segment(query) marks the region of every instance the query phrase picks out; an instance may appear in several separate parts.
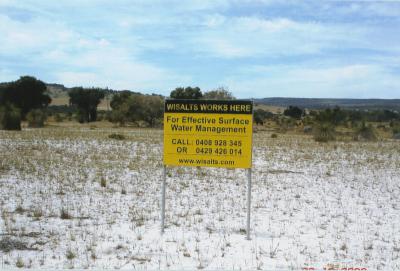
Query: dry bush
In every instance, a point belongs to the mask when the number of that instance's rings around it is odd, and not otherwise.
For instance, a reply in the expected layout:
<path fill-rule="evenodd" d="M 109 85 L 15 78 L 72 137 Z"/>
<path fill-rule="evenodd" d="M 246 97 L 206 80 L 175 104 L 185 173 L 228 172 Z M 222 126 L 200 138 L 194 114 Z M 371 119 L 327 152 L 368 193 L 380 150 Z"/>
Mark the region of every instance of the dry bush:
<path fill-rule="evenodd" d="M 110 134 L 108 137 L 111 139 L 119 140 L 123 140 L 127 138 L 123 135 L 121 134 L 112 133 L 114 134 Z"/>
<path fill-rule="evenodd" d="M 362 123 L 361 127 L 356 130 L 355 136 L 355 140 L 368 141 L 374 141 L 378 139 L 377 135 L 374 128 L 373 129 L 372 125 L 367 125 L 364 123 Z"/>
<path fill-rule="evenodd" d="M 326 142 L 330 141 L 335 140 L 335 130 L 334 126 L 328 123 L 322 123 L 318 125 L 317 125 L 314 130 L 314 140 L 318 142 Z"/>
<path fill-rule="evenodd" d="M 398 126 L 394 126 L 392 129 L 393 137 L 393 139 L 400 139 L 400 125 L 396 125 Z"/>
<path fill-rule="evenodd" d="M 42 110 L 38 109 L 33 109 L 28 113 L 26 117 L 28 122 L 28 127 L 33 128 L 39 128 L 44 127 L 44 123 L 47 117 L 45 113 Z"/>
<path fill-rule="evenodd" d="M 9 252 L 13 250 L 27 250 L 29 249 L 26 244 L 18 240 L 12 239 L 8 237 L 4 237 L 4 238 L 0 240 L 0 251 L 5 252 Z"/>
<path fill-rule="evenodd" d="M 55 113 L 54 116 L 54 120 L 57 122 L 62 122 L 64 121 L 64 117 L 63 114 L 59 113 Z"/>

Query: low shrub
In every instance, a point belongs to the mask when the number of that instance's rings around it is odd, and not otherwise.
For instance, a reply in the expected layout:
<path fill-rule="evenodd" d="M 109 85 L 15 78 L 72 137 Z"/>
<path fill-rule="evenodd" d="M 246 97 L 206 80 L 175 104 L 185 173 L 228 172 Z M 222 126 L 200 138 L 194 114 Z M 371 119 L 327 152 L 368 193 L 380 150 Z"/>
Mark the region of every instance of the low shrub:
<path fill-rule="evenodd" d="M 321 123 L 316 126 L 314 130 L 314 140 L 318 142 L 326 142 L 330 141 L 335 140 L 335 130 L 334 126 L 328 123 Z"/>
<path fill-rule="evenodd" d="M 43 111 L 39 109 L 33 109 L 27 114 L 26 118 L 28 122 L 28 127 L 33 128 L 39 128 L 44 127 L 44 123 L 47 117 L 44 111 Z"/>
<path fill-rule="evenodd" d="M 114 110 L 108 114 L 107 113 L 106 119 L 111 122 L 114 123 L 118 123 L 120 127 L 121 126 L 124 126 L 127 121 L 128 123 L 128 118 L 125 113 L 121 110 L 115 109 L 117 110 Z"/>
<path fill-rule="evenodd" d="M 66 219 L 70 219 L 73 217 L 63 208 L 62 207 L 60 218 L 66 220 Z"/>
<path fill-rule="evenodd" d="M 9 237 L 2 237 L 4 238 L 0 239 L 0 251 L 3 252 L 7 253 L 14 250 L 26 250 L 28 249 L 27 244 L 18 240 L 13 239 Z"/>
<path fill-rule="evenodd" d="M 75 258 L 76 256 L 76 255 L 70 248 L 66 253 L 66 258 L 69 260 L 71 260 Z"/>
<path fill-rule="evenodd" d="M 356 130 L 355 137 L 356 140 L 369 141 L 374 141 L 378 138 L 376 133 L 375 130 L 372 125 L 367 125 L 363 122 L 360 127 Z"/>
<path fill-rule="evenodd" d="M 303 131 L 304 133 L 308 133 L 308 134 L 312 132 L 313 128 L 312 130 L 312 126 L 306 125 L 308 126 L 304 126 Z"/>
<path fill-rule="evenodd" d="M 393 135 L 400 134 L 400 125 L 396 126 L 394 126 L 392 127 L 392 131 Z"/>
<path fill-rule="evenodd" d="M 111 139 L 119 140 L 123 140 L 126 139 L 124 135 L 120 134 L 113 133 L 114 134 L 110 134 L 108 137 Z"/>
<path fill-rule="evenodd" d="M 57 122 L 63 122 L 64 118 L 64 116 L 60 113 L 55 113 L 54 116 L 54 120 Z"/>
<path fill-rule="evenodd" d="M 21 114 L 19 109 L 14 106 L 10 104 L 6 104 L 5 106 L 0 107 L 0 129 L 7 130 L 21 130 Z"/>
<path fill-rule="evenodd" d="M 101 187 L 106 187 L 107 185 L 107 181 L 104 177 L 102 178 L 101 179 L 100 183 Z"/>
<path fill-rule="evenodd" d="M 16 267 L 20 268 L 24 268 L 25 266 L 23 259 L 20 257 L 18 257 L 16 263 Z"/>

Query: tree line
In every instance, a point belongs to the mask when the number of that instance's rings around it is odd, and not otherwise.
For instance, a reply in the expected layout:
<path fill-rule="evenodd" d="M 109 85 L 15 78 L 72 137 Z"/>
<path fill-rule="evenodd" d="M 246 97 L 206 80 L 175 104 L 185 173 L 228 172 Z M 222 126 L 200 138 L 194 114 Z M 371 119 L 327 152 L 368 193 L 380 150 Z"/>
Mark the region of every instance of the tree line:
<path fill-rule="evenodd" d="M 283 110 L 283 114 L 273 114 L 262 109 L 256 109 L 254 112 L 254 120 L 257 125 L 263 125 L 265 121 L 275 122 L 280 132 L 285 132 L 288 130 L 296 128 L 303 128 L 304 133 L 313 133 L 315 141 L 326 142 L 335 139 L 337 135 L 342 133 L 338 131 L 344 129 L 352 135 L 353 139 L 358 140 L 374 140 L 378 139 L 377 127 L 389 135 L 391 132 L 394 138 L 400 139 L 400 112 L 393 110 L 357 110 L 343 109 L 337 106 L 333 108 L 328 108 L 320 110 L 308 110 L 295 106 L 290 106 Z M 379 123 L 374 125 L 372 123 Z"/>
<path fill-rule="evenodd" d="M 21 130 L 21 121 L 27 121 L 30 127 L 42 127 L 48 115 L 53 115 L 56 121 L 62 121 L 63 115 L 75 119 L 81 123 L 92 122 L 102 119 L 121 125 L 141 124 L 152 127 L 162 125 L 163 107 L 165 97 L 157 94 L 145 94 L 129 91 L 115 91 L 107 89 L 95 88 L 74 87 L 68 90 L 69 106 L 50 106 L 51 100 L 45 83 L 31 76 L 22 76 L 18 80 L 0 84 L 0 129 Z M 310 111 L 296 106 L 289 106 L 279 115 L 260 108 L 254 110 L 254 121 L 256 125 L 263 125 L 266 120 L 274 120 L 283 130 L 300 122 L 304 126 L 312 126 L 315 131 L 320 131 L 328 140 L 332 138 L 336 127 L 342 125 L 350 126 L 364 133 L 370 128 L 366 123 L 377 122 L 389 122 L 394 134 L 400 132 L 400 113 L 392 110 L 351 110 L 338 107 Z M 202 99 L 231 100 L 235 99 L 231 92 L 222 87 L 212 90 L 203 93 L 199 87 L 178 87 L 171 91 L 169 97 L 173 99 Z M 111 111 L 99 111 L 98 107 L 103 99 L 108 99 Z"/>
<path fill-rule="evenodd" d="M 111 122 L 118 123 L 121 125 L 134 122 L 143 121 L 151 127 L 157 126 L 157 125 L 162 123 L 162 118 L 164 110 L 164 97 L 156 94 L 146 95 L 138 93 L 133 93 L 129 91 L 122 91 L 114 94 L 110 103 L 112 110 L 108 118 Z M 170 98 L 175 99 L 201 99 L 230 100 L 235 99 L 231 92 L 222 87 L 203 93 L 199 87 L 192 87 L 178 87 L 171 91 Z"/>
<path fill-rule="evenodd" d="M 74 87 L 68 90 L 69 106 L 50 106 L 51 99 L 46 87 L 45 83 L 31 76 L 22 76 L 18 80 L 0 84 L 0 129 L 15 130 L 21 130 L 21 121 L 28 121 L 29 127 L 42 127 L 48 115 L 54 115 L 55 121 L 60 121 L 63 119 L 62 115 L 72 116 L 81 123 L 98 121 L 98 107 L 100 103 L 106 96 L 111 97 L 110 106 L 112 111 L 102 112 L 102 117 L 112 122 L 121 125 L 132 123 L 144 122 L 148 126 L 153 127 L 162 123 L 163 106 L 165 97 L 155 94 L 150 95 L 129 91 L 114 91 L 107 89 L 95 88 Z M 175 99 L 223 99 L 228 100 L 235 99 L 231 92 L 222 87 L 209 91 L 203 93 L 199 87 L 192 87 L 178 87 L 171 91 L 170 98 Z"/>

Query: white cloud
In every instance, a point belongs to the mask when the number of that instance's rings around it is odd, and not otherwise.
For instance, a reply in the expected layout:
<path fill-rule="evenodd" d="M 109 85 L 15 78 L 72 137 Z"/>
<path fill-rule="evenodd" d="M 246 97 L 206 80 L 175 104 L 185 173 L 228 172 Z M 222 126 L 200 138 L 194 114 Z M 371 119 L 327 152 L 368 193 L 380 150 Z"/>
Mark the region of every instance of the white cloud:
<path fill-rule="evenodd" d="M 330 9 L 336 7 L 336 11 L 343 15 L 369 16 L 371 17 L 375 16 L 390 17 L 396 17 L 400 16 L 400 1 L 392 0 L 394 1 L 378 1 L 374 0 L 372 1 L 342 1 L 340 6 L 334 6 L 330 5 Z"/>
<path fill-rule="evenodd" d="M 372 89 L 386 89 L 388 94 L 400 84 L 391 71 L 399 68 L 400 49 L 397 23 L 393 21 L 398 11 L 392 10 L 394 5 L 382 5 L 378 3 L 338 3 L 314 1 L 301 2 L 297 1 L 270 0 L 244 1 L 232 0 L 214 1 L 210 0 L 182 1 L 177 0 L 133 1 L 124 0 L 113 2 L 103 0 L 94 2 L 90 1 L 10 1 L 0 3 L 0 67 L 0 79 L 29 72 L 44 80 L 63 83 L 68 85 L 103 86 L 119 89 L 129 88 L 144 91 L 168 91 L 179 85 L 194 85 L 209 86 L 228 85 L 238 96 L 245 97 L 250 94 L 260 97 L 274 95 L 265 93 L 261 89 L 270 89 L 290 96 L 373 95 Z M 383 25 L 376 22 L 373 11 L 374 5 L 378 5 L 375 14 L 385 16 Z M 7 14 L 7 7 L 16 8 L 18 12 Z M 352 17 L 365 20 L 366 24 L 352 21 Z M 341 17 L 351 19 L 344 22 Z M 215 74 L 221 74 L 219 79 Z"/>
<path fill-rule="evenodd" d="M 0 14 L 0 54 L 29 56 L 31 54 L 36 54 L 39 52 L 44 52 L 49 49 L 60 47 L 67 47 L 71 46 L 76 47 L 75 42 L 82 38 L 79 34 L 69 28 L 62 23 L 56 22 L 41 18 L 36 18 L 28 22 L 15 21 L 6 16 Z"/>
<path fill-rule="evenodd" d="M 190 78 L 183 75 L 177 75 L 172 72 L 148 63 L 143 62 L 130 55 L 129 51 L 123 48 L 119 48 L 112 44 L 109 44 L 74 54 L 68 54 L 64 52 L 53 52 L 48 58 L 55 66 L 59 65 L 63 66 L 55 74 L 55 80 L 62 82 L 69 86 L 81 85 L 86 86 L 90 86 L 94 85 L 102 87 L 109 87 L 117 89 L 127 89 L 147 91 L 165 91 L 170 90 L 177 86 L 175 82 L 188 82 Z"/>
<path fill-rule="evenodd" d="M 377 67 L 366 65 L 350 65 L 348 66 L 336 67 L 330 68 L 316 69 L 308 68 L 292 72 L 291 76 L 294 77 L 300 78 L 305 81 L 312 82 L 341 82 L 351 80 L 349 81 L 357 80 L 365 78 L 378 71 Z"/>
<path fill-rule="evenodd" d="M 326 25 L 315 22 L 299 22 L 285 18 L 266 19 L 255 17 L 235 17 L 223 18 L 215 16 L 208 21 L 209 27 L 205 30 L 199 32 L 198 37 L 194 39 L 193 43 L 199 43 L 198 49 L 200 52 L 210 54 L 217 57 L 228 58 L 269 56 L 274 57 L 296 55 L 300 55 L 317 54 L 325 50 L 347 45 L 352 46 L 363 46 L 363 38 L 366 32 L 362 29 L 350 29 L 345 25 L 340 26 Z"/>
<path fill-rule="evenodd" d="M 207 27 L 212 28 L 220 26 L 226 21 L 226 17 L 219 14 L 214 14 L 212 15 L 206 15 L 204 19 L 204 23 L 203 24 Z"/>
<path fill-rule="evenodd" d="M 132 35 L 126 39 L 112 41 L 103 37 L 93 37 L 66 24 L 52 21 L 46 18 L 35 18 L 27 22 L 15 21 L 4 15 L 0 15 L 0 63 L 5 66 L 4 57 L 17 60 L 22 65 L 37 67 L 41 70 L 49 70 L 46 74 L 39 74 L 38 78 L 51 82 L 57 82 L 72 86 L 80 85 L 85 86 L 98 86 L 119 89 L 133 89 L 141 91 L 167 92 L 176 87 L 177 81 L 189 84 L 190 80 L 189 76 L 175 74 L 172 70 L 167 70 L 140 59 L 140 52 L 147 42 L 137 43 L 142 38 Z M 19 77 L 18 71 L 9 68 L 0 70 L 0 79 L 5 81 L 14 80 Z M 160 44 L 150 44 L 148 48 L 168 48 L 167 44 L 160 42 Z M 40 72 L 35 70 L 30 73 L 35 75 Z"/>
<path fill-rule="evenodd" d="M 7 82 L 15 80 L 19 78 L 19 74 L 17 74 L 13 71 L 9 69 L 5 68 L 0 68 L 0 82 Z"/>
<path fill-rule="evenodd" d="M 260 98 L 273 96 L 292 97 L 315 97 L 338 98 L 373 98 L 377 97 L 386 98 L 393 98 L 399 90 L 400 82 L 400 78 L 384 67 L 377 65 L 371 65 L 356 64 L 330 67 L 308 67 L 283 65 L 279 66 L 255 66 L 250 68 L 238 70 L 234 76 L 226 78 L 223 82 L 240 97 L 248 97 L 249 95 Z"/>

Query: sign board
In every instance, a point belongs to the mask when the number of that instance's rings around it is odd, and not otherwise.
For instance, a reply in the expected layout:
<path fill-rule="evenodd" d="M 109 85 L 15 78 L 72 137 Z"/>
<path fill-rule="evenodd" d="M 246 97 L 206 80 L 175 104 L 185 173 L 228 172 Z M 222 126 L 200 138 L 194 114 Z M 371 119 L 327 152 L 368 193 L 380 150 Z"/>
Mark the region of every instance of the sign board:
<path fill-rule="evenodd" d="M 233 168 L 252 168 L 252 145 L 253 103 L 249 100 L 234 100 L 230 101 L 214 100 L 174 100 L 170 99 L 165 101 L 164 122 L 164 165 L 171 166 L 199 166 Z"/>

